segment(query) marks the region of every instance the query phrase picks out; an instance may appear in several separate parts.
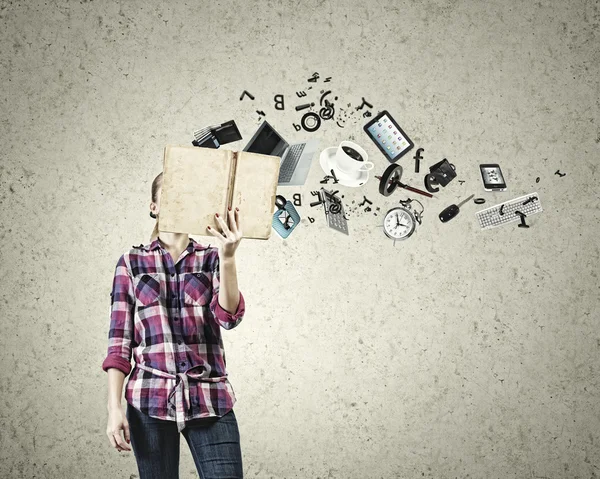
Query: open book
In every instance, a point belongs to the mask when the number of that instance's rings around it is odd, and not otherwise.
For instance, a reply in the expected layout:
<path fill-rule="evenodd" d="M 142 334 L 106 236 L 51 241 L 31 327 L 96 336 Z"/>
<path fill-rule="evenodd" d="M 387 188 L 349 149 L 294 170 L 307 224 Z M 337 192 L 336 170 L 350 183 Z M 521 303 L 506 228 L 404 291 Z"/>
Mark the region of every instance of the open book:
<path fill-rule="evenodd" d="M 176 145 L 166 145 L 164 153 L 162 188 L 160 201 L 159 230 L 173 232 L 213 236 L 206 228 L 210 226 L 220 232 L 220 226 L 214 214 L 219 213 L 229 227 L 228 214 L 229 205 L 234 210 L 238 207 L 243 238 L 269 239 L 271 232 L 280 164 L 280 157 L 246 152 Z"/>

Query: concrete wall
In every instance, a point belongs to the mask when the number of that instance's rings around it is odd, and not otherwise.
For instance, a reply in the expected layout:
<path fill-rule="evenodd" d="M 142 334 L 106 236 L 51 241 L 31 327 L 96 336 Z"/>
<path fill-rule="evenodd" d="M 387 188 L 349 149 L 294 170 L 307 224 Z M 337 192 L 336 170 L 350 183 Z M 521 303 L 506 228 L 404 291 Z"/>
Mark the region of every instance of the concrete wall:
<path fill-rule="evenodd" d="M 285 242 L 275 232 L 268 242 L 243 240 L 238 251 L 238 279 L 249 308 L 241 326 L 224 334 L 230 379 L 237 395 L 236 413 L 241 431 L 245 478 L 591 478 L 600 475 L 599 359 L 598 198 L 599 120 L 599 3 L 591 0 L 525 2 L 507 1 L 342 2 L 338 1 L 74 2 L 0 1 L 1 97 L 1 275 L 0 476 L 8 478 L 135 478 L 138 474 L 134 456 L 112 450 L 106 435 L 106 374 L 99 368 L 106 353 L 111 283 L 117 258 L 134 244 L 147 241 L 154 223 L 149 216 L 150 182 L 161 169 L 165 143 L 189 144 L 194 129 L 235 118 L 245 140 L 225 146 L 241 150 L 259 123 L 257 109 L 291 142 L 319 137 L 324 148 L 352 138 L 367 150 L 379 176 L 389 163 L 361 130 L 367 118 L 351 114 L 343 129 L 330 120 L 313 134 L 293 129 L 299 119 L 297 91 L 306 90 L 312 102 L 326 86 L 339 98 L 336 107 L 354 109 L 364 96 L 376 112 L 387 108 L 417 145 L 401 161 L 404 182 L 420 187 L 428 167 L 446 157 L 456 166 L 458 177 L 431 199 L 399 190 L 385 199 L 373 177 L 362 189 L 336 185 L 349 209 L 367 196 L 382 213 L 408 197 L 421 199 L 426 211 L 414 237 L 395 245 L 381 233 L 381 214 L 349 211 L 349 237 L 327 228 L 323 208 L 307 206 L 324 176 L 316 158 L 305 186 L 280 188 L 282 194 L 302 193 L 302 223 Z M 528 218 L 529 230 L 513 224 L 483 232 L 476 223 L 475 211 L 537 191 L 544 211 Z M 509 186 L 505 193 L 484 193 L 477 165 L 484 162 L 500 162 Z M 472 194 L 487 198 L 487 205 L 466 204 L 457 218 L 444 225 L 436 217 L 443 208 Z M 198 477 L 190 452 L 182 439 L 181 478 Z M 421 173 L 415 174 L 412 157 L 417 147 L 424 147 Z M 285 111 L 274 109 L 275 94 L 285 94 Z M 306 82 L 314 71 L 321 75 L 317 83 Z M 238 100 L 244 89 L 256 98 Z"/>

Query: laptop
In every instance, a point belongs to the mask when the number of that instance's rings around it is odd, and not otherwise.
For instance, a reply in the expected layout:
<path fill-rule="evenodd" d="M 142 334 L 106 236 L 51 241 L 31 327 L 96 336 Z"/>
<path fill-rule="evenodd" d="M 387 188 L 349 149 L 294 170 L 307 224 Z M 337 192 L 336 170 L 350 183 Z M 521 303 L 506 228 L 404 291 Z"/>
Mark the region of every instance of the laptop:
<path fill-rule="evenodd" d="M 305 142 L 291 145 L 280 135 L 275 130 L 267 121 L 264 121 L 243 150 L 244 151 L 274 156 L 279 156 L 281 159 L 278 186 L 283 186 L 304 185 L 310 169 L 313 158 L 317 150 L 320 141 L 316 139 L 312 139 Z"/>

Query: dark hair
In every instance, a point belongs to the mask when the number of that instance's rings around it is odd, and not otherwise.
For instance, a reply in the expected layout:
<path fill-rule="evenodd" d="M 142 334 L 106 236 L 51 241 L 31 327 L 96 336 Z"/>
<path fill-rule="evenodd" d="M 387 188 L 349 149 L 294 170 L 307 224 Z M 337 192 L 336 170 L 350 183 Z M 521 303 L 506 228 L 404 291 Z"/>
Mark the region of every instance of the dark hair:
<path fill-rule="evenodd" d="M 162 186 L 162 180 L 163 174 L 162 172 L 156 176 L 152 183 L 151 192 L 151 200 L 156 203 L 158 198 L 158 191 Z M 150 242 L 151 242 L 158 237 L 159 230 L 158 229 L 158 216 L 152 233 L 150 238 Z"/>

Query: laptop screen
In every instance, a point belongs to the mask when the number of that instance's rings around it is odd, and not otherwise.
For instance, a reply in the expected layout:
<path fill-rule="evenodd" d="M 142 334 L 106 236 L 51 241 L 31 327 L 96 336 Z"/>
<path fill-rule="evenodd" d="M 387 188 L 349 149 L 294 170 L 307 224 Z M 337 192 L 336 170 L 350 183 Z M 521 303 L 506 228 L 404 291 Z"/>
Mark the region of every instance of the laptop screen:
<path fill-rule="evenodd" d="M 259 127 L 259 129 L 253 138 L 244 149 L 244 151 L 268 155 L 282 156 L 287 146 L 288 145 L 266 121 Z"/>

